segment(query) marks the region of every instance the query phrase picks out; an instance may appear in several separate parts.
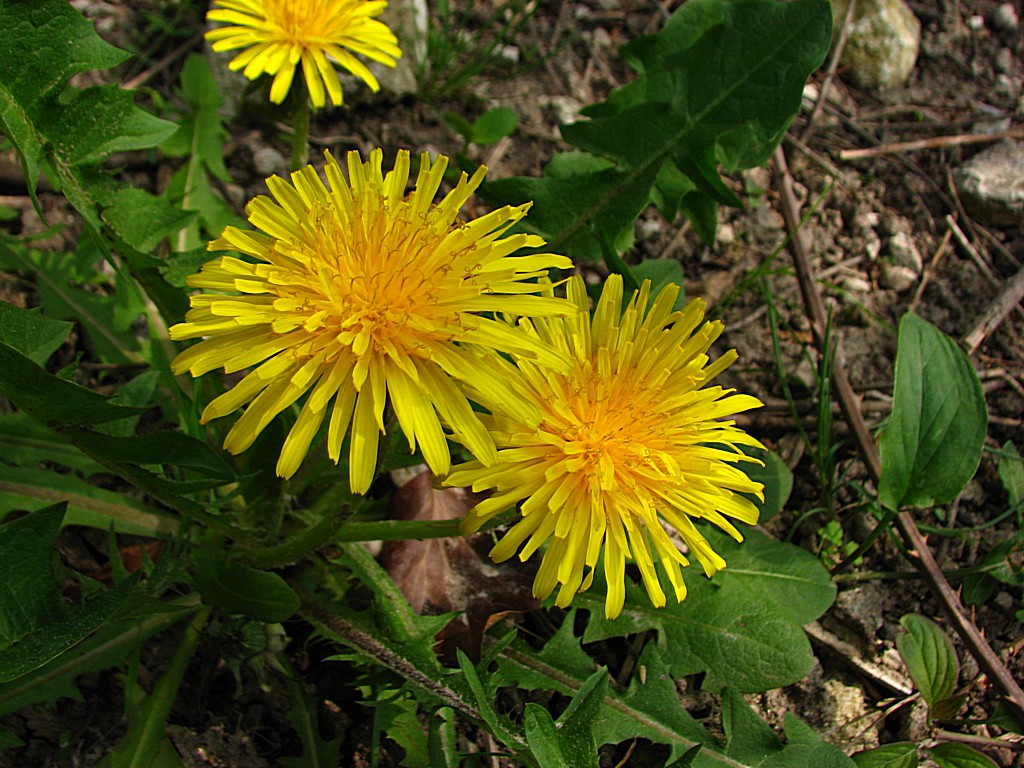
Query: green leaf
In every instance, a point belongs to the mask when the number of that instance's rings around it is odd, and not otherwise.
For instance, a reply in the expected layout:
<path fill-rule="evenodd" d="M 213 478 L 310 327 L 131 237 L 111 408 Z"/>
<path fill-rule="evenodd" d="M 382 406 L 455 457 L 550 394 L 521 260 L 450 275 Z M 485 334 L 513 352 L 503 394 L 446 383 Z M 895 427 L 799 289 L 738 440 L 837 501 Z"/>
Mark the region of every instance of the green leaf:
<path fill-rule="evenodd" d="M 109 184 L 108 176 L 99 166 L 112 152 L 151 148 L 174 132 L 175 126 L 144 111 L 134 105 L 134 95 L 115 84 L 79 89 L 65 85 L 68 79 L 79 71 L 110 68 L 128 56 L 103 42 L 84 18 L 63 0 L 21 0 L 0 5 L 0 38 L 8 41 L 0 58 L 0 126 L 15 146 L 23 164 L 29 189 L 34 201 L 41 163 L 46 161 L 62 191 L 96 234 L 101 228 L 97 195 Z"/>
<path fill-rule="evenodd" d="M 285 674 L 284 679 L 289 696 L 288 720 L 300 738 L 303 748 L 302 757 L 284 757 L 279 759 L 280 764 L 286 768 L 334 768 L 339 765 L 339 753 L 341 738 L 325 741 L 320 735 L 317 708 L 317 703 L 310 694 L 305 683 L 291 674 Z M 295 672 L 289 666 L 284 668 L 290 673 Z"/>
<path fill-rule="evenodd" d="M 787 713 L 784 722 L 786 741 L 784 745 L 772 729 L 757 716 L 739 693 L 728 688 L 723 694 L 723 724 L 726 735 L 725 759 L 730 760 L 730 765 L 756 766 L 762 768 L 855 768 L 854 762 L 840 750 L 827 742 L 812 729 L 799 719 Z M 706 748 L 698 758 L 696 765 L 704 767 L 703 759 L 710 754 Z"/>
<path fill-rule="evenodd" d="M 856 764 L 839 749 L 826 741 L 804 722 L 787 712 L 784 719 L 784 729 L 786 737 L 786 746 L 782 751 L 759 764 L 765 768 L 807 768 L 812 765 L 816 768 L 856 768 Z"/>
<path fill-rule="evenodd" d="M 527 741 L 531 750 L 542 768 L 569 768 L 570 764 L 560 748 L 556 726 L 549 712 L 539 704 L 528 702 L 524 714 L 524 724 Z M 597 766 L 596 759 L 590 765 Z"/>
<path fill-rule="evenodd" d="M 959 662 L 951 641 L 944 631 L 933 621 L 921 615 L 909 614 L 901 618 L 900 623 L 904 630 L 896 638 L 897 649 L 922 697 L 930 708 L 953 695 L 959 676 Z"/>
<path fill-rule="evenodd" d="M 428 741 L 430 764 L 434 768 L 458 768 L 462 763 L 458 749 L 455 712 L 449 707 L 441 707 L 430 717 Z"/>
<path fill-rule="evenodd" d="M 67 513 L 62 524 L 87 526 L 103 530 L 152 537 L 169 537 L 178 530 L 179 520 L 121 492 L 115 492 L 91 484 L 74 473 L 37 469 L 24 466 L 12 467 L 0 463 L 0 508 L 31 508 L 41 502 L 61 501 L 67 504 Z"/>
<path fill-rule="evenodd" d="M 687 3 L 674 13 L 660 33 L 634 42 L 624 50 L 641 74 L 637 79 L 612 93 L 607 101 L 584 110 L 593 119 L 562 127 L 563 137 L 572 144 L 633 169 L 669 164 L 693 182 L 699 195 L 682 206 L 693 219 L 701 236 L 715 231 L 712 215 L 716 203 L 738 205 L 738 199 L 722 182 L 715 168 L 716 161 L 731 171 L 765 163 L 798 109 L 806 77 L 821 63 L 832 39 L 830 4 L 816 0 L 780 4 L 769 0 L 699 0 Z M 677 180 L 663 190 L 671 212 L 682 199 Z M 658 180 L 672 180 L 659 171 Z"/>
<path fill-rule="evenodd" d="M 932 747 L 927 750 L 932 758 L 940 768 L 997 768 L 997 763 L 968 745 L 954 742 L 945 742 Z"/>
<path fill-rule="evenodd" d="M 625 231 L 631 232 L 637 216 L 647 205 L 655 168 L 642 171 L 623 171 L 613 168 L 557 176 L 552 174 L 553 169 L 550 163 L 543 178 L 513 177 L 500 179 L 484 184 L 479 192 L 490 205 L 517 205 L 534 202 L 529 214 L 520 224 L 520 229 L 541 235 L 548 241 L 545 249 L 565 253 L 573 258 L 594 261 L 602 259 L 601 238 L 616 243 Z"/>
<path fill-rule="evenodd" d="M 193 551 L 195 584 L 202 596 L 203 602 L 231 614 L 243 614 L 267 623 L 275 623 L 284 621 L 296 613 L 299 607 L 299 597 L 277 573 L 259 570 L 230 561 L 228 552 L 218 546 L 220 542 L 215 541 L 210 545 Z"/>
<path fill-rule="evenodd" d="M 732 688 L 726 688 L 722 695 L 722 722 L 727 738 L 725 746 L 726 754 L 746 764 L 756 765 L 767 756 L 783 751 L 782 741 L 771 727 L 755 713 L 739 692 Z"/>
<path fill-rule="evenodd" d="M 583 684 L 565 712 L 555 722 L 544 707 L 531 703 L 527 704 L 524 718 L 527 741 L 542 768 L 598 768 L 597 746 L 593 733 L 594 721 L 599 715 L 608 686 L 607 669 L 602 669 L 593 673 Z"/>
<path fill-rule="evenodd" d="M 952 500 L 974 475 L 979 463 L 987 429 L 987 409 L 980 383 L 969 359 L 949 337 L 911 312 L 900 322 L 892 413 L 880 441 L 882 471 L 879 486 L 879 500 L 886 508 L 897 509 L 909 506 L 928 507 Z"/>
<path fill-rule="evenodd" d="M 0 118 L 4 132 L 14 144 L 22 159 L 30 192 L 34 192 L 38 179 L 43 141 L 32 117 L 40 101 L 50 94 L 59 90 L 72 75 L 90 69 L 104 69 L 115 66 L 129 55 L 111 46 L 96 35 L 92 24 L 66 2 L 22 0 L 18 2 L 6 2 L 0 9 L 0 38 L 10 42 L 0 48 Z"/>
<path fill-rule="evenodd" d="M 156 196 L 136 187 L 125 187 L 115 190 L 102 211 L 102 219 L 118 237 L 136 251 L 147 253 L 154 251 L 161 241 L 183 229 L 197 214 L 192 211 L 184 211 L 173 205 L 163 196 Z"/>
<path fill-rule="evenodd" d="M 173 250 L 178 251 L 190 251 L 205 246 L 207 240 L 222 233 L 225 226 L 238 224 L 240 220 L 228 204 L 214 193 L 209 180 L 211 175 L 222 181 L 231 181 L 224 163 L 224 140 L 226 133 L 221 121 L 220 108 L 222 97 L 207 57 L 197 54 L 189 54 L 182 71 L 182 90 L 189 109 L 180 119 L 178 131 L 161 146 L 164 151 L 173 156 L 184 156 L 188 160 L 173 176 L 167 192 L 168 197 L 179 202 L 181 210 L 198 213 L 198 218 L 179 232 L 173 240 Z"/>
<path fill-rule="evenodd" d="M 684 280 L 681 263 L 674 259 L 648 259 L 630 267 L 635 278 L 641 283 L 645 280 L 651 280 L 651 295 L 656 296 L 665 287 L 672 283 L 681 287 L 673 309 L 681 309 L 686 302 L 683 286 Z"/>
<path fill-rule="evenodd" d="M 0 337 L 20 352 L 39 365 L 45 365 L 50 356 L 63 344 L 72 327 L 71 323 L 58 321 L 44 316 L 37 310 L 24 309 L 5 302 L 0 302 Z"/>
<path fill-rule="evenodd" d="M 593 732 L 594 723 L 600 712 L 608 687 L 607 669 L 602 668 L 591 675 L 583 684 L 557 722 L 553 721 L 547 710 L 537 704 L 527 704 L 525 722 L 527 740 L 542 768 L 598 768 L 597 746 Z"/>
<path fill-rule="evenodd" d="M 745 452 L 764 461 L 764 466 L 748 462 L 742 465 L 743 470 L 752 481 L 764 484 L 764 502 L 751 495 L 746 496 L 761 510 L 758 521 L 761 525 L 771 519 L 783 509 L 792 491 L 793 483 L 793 474 L 784 461 L 774 451 L 763 451 L 759 449 L 749 449 Z"/>
<path fill-rule="evenodd" d="M 0 342 L 0 392 L 19 408 L 43 423 L 51 426 L 93 424 L 124 418 L 140 413 L 145 409 L 112 404 L 109 399 L 89 390 L 50 374 L 27 357 L 6 343 Z"/>
<path fill-rule="evenodd" d="M 624 692 L 612 691 L 606 696 L 604 709 L 594 725 L 594 736 L 598 743 L 616 743 L 640 736 L 672 747 L 668 760 L 675 759 L 697 744 L 711 744 L 711 737 L 680 704 L 672 676 L 657 645 L 649 642 L 638 658 L 638 668 L 643 672 L 631 680 L 628 690 Z M 498 668 L 491 681 L 496 688 L 513 685 L 530 690 L 553 690 L 572 697 L 593 673 L 593 660 L 582 651 L 579 639 L 573 634 L 574 612 L 570 612 L 556 633 L 539 652 L 520 640 L 504 650 L 498 660 Z"/>
<path fill-rule="evenodd" d="M 49 622 L 44 624 L 12 646 L 0 651 L 0 683 L 11 681 L 38 669 L 75 646 L 109 621 L 130 596 L 137 582 L 137 578 L 133 576 L 102 593 L 79 608 L 68 611 L 65 618 L 56 618 L 61 614 L 53 613 Z"/>
<path fill-rule="evenodd" d="M 136 337 L 127 331 L 130 324 L 136 320 L 143 310 L 143 305 L 132 285 L 123 283 L 119 286 L 125 289 L 116 295 L 117 301 L 111 301 L 109 297 L 81 285 L 80 271 L 97 274 L 92 265 L 99 256 L 91 245 L 91 238 L 83 238 L 79 245 L 79 251 L 89 251 L 92 256 L 87 270 L 80 270 L 76 262 L 84 259 L 66 254 L 29 250 L 0 236 L 0 263 L 10 268 L 35 274 L 35 282 L 45 314 L 55 319 L 75 321 L 84 330 L 88 340 L 99 356 L 106 361 L 119 364 L 137 363 L 139 359 L 135 351 L 138 346 Z M 127 323 L 118 324 L 115 319 L 129 317 Z M 87 258 L 90 254 L 79 254 Z"/>
<path fill-rule="evenodd" d="M 815 659 L 801 626 L 819 617 L 833 602 L 836 590 L 826 570 L 813 556 L 797 547 L 770 539 L 755 530 L 745 531 L 746 540 L 740 544 L 706 526 L 702 529 L 712 546 L 729 564 L 711 581 L 698 568 L 690 568 L 685 575 L 689 593 L 684 602 L 653 609 L 642 588 L 627 583 L 627 601 L 621 616 L 611 622 L 604 618 L 603 597 L 594 589 L 577 597 L 579 604 L 592 610 L 583 641 L 587 642 L 657 628 L 667 651 L 666 659 L 675 677 L 707 671 L 704 687 L 710 691 L 732 686 L 743 692 L 760 692 L 797 681 L 809 672 Z"/>
<path fill-rule="evenodd" d="M 917 746 L 910 742 L 896 742 L 856 753 L 852 757 L 858 768 L 917 768 L 918 764 Z"/>
<path fill-rule="evenodd" d="M 1024 461 L 1012 441 L 1008 440 L 1002 446 L 1003 453 L 999 456 L 998 471 L 1001 482 L 1008 495 L 1010 506 L 1016 506 L 1024 503 Z"/>
<path fill-rule="evenodd" d="M 66 509 L 65 504 L 55 504 L 6 523 L 0 526 L 0 648 L 7 648 L 49 622 L 61 614 L 60 589 L 55 572 L 55 545 Z"/>
<path fill-rule="evenodd" d="M 495 699 L 494 684 L 487 686 L 481 678 L 477 669 L 461 649 L 457 649 L 457 659 L 464 680 L 470 692 L 474 698 L 474 702 L 483 720 L 494 735 L 512 749 L 522 749 L 522 739 L 516 732 L 510 720 L 497 712 L 494 703 Z M 545 710 L 544 714 L 550 719 L 550 715 Z"/>
<path fill-rule="evenodd" d="M 511 135 L 516 130 L 519 120 L 518 114 L 512 109 L 507 107 L 497 107 L 487 111 L 473 122 L 469 134 L 469 140 L 473 143 L 480 145 L 492 144 L 507 136 Z"/>
<path fill-rule="evenodd" d="M 166 670 L 141 705 L 129 711 L 128 728 L 121 742 L 101 763 L 102 768 L 167 768 L 184 765 L 165 734 L 166 722 L 172 707 L 178 697 L 179 689 L 189 662 L 193 654 L 209 614 L 209 608 L 200 608 L 191 618 Z"/>
<path fill-rule="evenodd" d="M 76 647 L 74 653 L 60 655 L 28 673 L 8 682 L 0 683 L 0 715 L 4 715 L 30 705 L 42 703 L 52 704 L 62 697 L 82 699 L 74 681 L 82 674 L 122 666 L 136 653 L 141 644 L 154 634 L 168 628 L 180 619 L 183 611 L 191 608 L 184 605 L 168 605 L 165 612 L 152 614 L 141 620 L 121 621 L 102 627 Z"/>

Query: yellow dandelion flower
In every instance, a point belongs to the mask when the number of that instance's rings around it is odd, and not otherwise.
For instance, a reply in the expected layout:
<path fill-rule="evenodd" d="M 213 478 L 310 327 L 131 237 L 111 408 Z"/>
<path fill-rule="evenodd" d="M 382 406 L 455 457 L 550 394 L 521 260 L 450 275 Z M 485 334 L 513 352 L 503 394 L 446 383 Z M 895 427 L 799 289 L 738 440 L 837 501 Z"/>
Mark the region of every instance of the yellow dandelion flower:
<path fill-rule="evenodd" d="M 291 184 L 276 176 L 266 180 L 273 199 L 262 195 L 248 203 L 248 219 L 260 232 L 229 227 L 208 248 L 237 251 L 251 258 L 245 260 L 226 255 L 206 263 L 188 284 L 209 291 L 194 295 L 185 322 L 171 327 L 171 339 L 207 338 L 178 355 L 171 368 L 197 376 L 218 368 L 230 373 L 257 366 L 232 389 L 213 400 L 202 413 L 204 423 L 249 405 L 227 435 L 224 447 L 233 454 L 246 450 L 275 416 L 309 393 L 280 453 L 277 472 L 289 478 L 301 464 L 328 411 L 327 452 L 336 463 L 351 425 L 349 465 L 352 492 L 365 493 L 374 475 L 379 434 L 384 431 L 386 401 L 413 447 L 418 444 L 431 470 L 442 476 L 451 466 L 443 424 L 486 465 L 496 460 L 495 446 L 461 388 L 508 403 L 527 422 L 540 417 L 536 407 L 511 387 L 513 366 L 495 351 L 533 358 L 538 364 L 564 368 L 565 363 L 547 344 L 479 313 L 511 313 L 537 317 L 564 315 L 574 310 L 564 299 L 533 295 L 541 286 L 531 280 L 572 264 L 566 257 L 546 253 L 512 257 L 518 249 L 544 245 L 538 236 L 505 232 L 526 214 L 529 204 L 498 209 L 467 223 L 456 217 L 485 174 L 483 166 L 469 179 L 465 173 L 441 202 L 432 205 L 449 159 L 422 156 L 414 190 L 406 193 L 410 168 L 409 152 L 399 152 L 394 169 L 383 175 L 380 149 L 364 163 L 357 152 L 347 154 L 348 181 L 334 158 L 326 152 L 327 187 L 311 165 L 291 174 Z"/>
<path fill-rule="evenodd" d="M 704 517 L 740 541 L 742 536 L 726 517 L 752 524 L 759 518 L 756 506 L 737 492 L 762 495 L 763 485 L 751 481 L 735 464 L 748 460 L 738 446 L 760 446 L 760 442 L 721 418 L 762 405 L 756 398 L 707 384 L 738 357 L 733 349 L 712 363 L 706 352 L 724 328 L 719 321 L 703 324 L 704 302 L 692 299 L 681 312 L 672 311 L 679 288 L 664 287 L 648 310 L 650 283 L 646 282 L 623 311 L 621 277 L 609 277 L 591 322 L 584 283 L 577 275 L 568 282 L 568 297 L 579 309 L 574 317 L 521 321 L 521 328 L 539 341 L 550 343 L 572 362 L 568 373 L 543 370 L 524 358 L 516 361 L 533 400 L 541 410 L 541 422 L 536 427 L 495 406 L 488 423 L 499 449 L 497 462 L 488 467 L 475 460 L 454 468 L 445 484 L 496 492 L 469 512 L 462 529 L 468 533 L 519 501 L 522 516 L 490 553 L 500 563 L 522 546 L 519 558 L 524 561 L 548 542 L 534 585 L 534 594 L 543 600 L 560 584 L 556 604 L 566 607 L 575 593 L 589 587 L 602 550 L 608 586 L 606 616 L 614 619 L 624 606 L 625 559 L 635 560 L 652 603 L 661 607 L 666 601 L 651 549 L 655 550 L 680 602 L 687 592 L 679 567 L 690 564 L 665 529 L 669 524 L 710 576 L 725 565 L 693 522 Z"/>
<path fill-rule="evenodd" d="M 397 38 L 384 23 L 376 19 L 387 6 L 386 0 L 214 0 L 214 7 L 207 14 L 207 20 L 231 25 L 209 30 L 205 35 L 216 52 L 244 49 L 228 65 L 233 71 L 242 70 L 247 79 L 254 80 L 264 74 L 274 76 L 270 96 L 273 103 L 281 103 L 290 89 L 296 69 L 300 63 L 313 105 L 318 108 L 325 106 L 325 89 L 335 107 L 343 103 L 342 88 L 331 62 L 337 63 L 378 92 L 380 86 L 373 74 L 354 54 L 392 67 L 401 54 Z"/>

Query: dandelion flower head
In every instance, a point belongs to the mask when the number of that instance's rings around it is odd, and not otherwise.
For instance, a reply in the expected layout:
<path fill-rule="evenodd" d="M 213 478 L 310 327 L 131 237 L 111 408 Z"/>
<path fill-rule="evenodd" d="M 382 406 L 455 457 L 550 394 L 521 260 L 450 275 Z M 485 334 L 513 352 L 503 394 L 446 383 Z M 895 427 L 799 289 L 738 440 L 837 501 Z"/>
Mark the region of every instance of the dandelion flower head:
<path fill-rule="evenodd" d="M 497 462 L 489 466 L 474 461 L 455 467 L 445 484 L 495 492 L 470 512 L 462 527 L 468 533 L 519 501 L 521 517 L 492 550 L 491 557 L 500 563 L 519 550 L 524 561 L 547 542 L 533 592 L 543 600 L 560 584 L 556 604 L 565 607 L 577 592 L 589 588 L 602 551 L 608 588 L 605 615 L 614 619 L 624 606 L 626 559 L 635 561 L 652 602 L 661 607 L 667 602 L 652 552 L 656 552 L 678 601 L 687 594 L 680 567 L 690 564 L 665 527 L 672 527 L 709 576 L 726 565 L 693 522 L 701 517 L 741 540 L 741 534 L 728 518 L 752 524 L 758 520 L 758 508 L 739 491 L 762 497 L 763 485 L 751 481 L 736 465 L 749 460 L 738 447 L 761 444 L 724 417 L 762 405 L 756 398 L 708 384 L 738 357 L 733 349 L 711 363 L 707 352 L 724 327 L 718 321 L 702 324 L 705 306 L 699 298 L 674 312 L 677 286 L 664 287 L 648 310 L 650 285 L 647 281 L 623 311 L 621 278 L 614 274 L 608 279 L 591 321 L 584 282 L 577 275 L 568 282 L 568 296 L 578 309 L 576 316 L 521 322 L 523 329 L 560 350 L 572 362 L 568 373 L 545 371 L 524 358 L 516 361 L 543 416 L 534 427 L 495 407 L 489 426 L 499 448 Z"/>
<path fill-rule="evenodd" d="M 171 327 L 171 339 L 205 338 L 176 357 L 171 368 L 197 376 L 221 367 L 227 374 L 253 368 L 238 384 L 208 404 L 202 414 L 204 423 L 248 406 L 226 437 L 224 447 L 234 454 L 245 450 L 278 414 L 306 397 L 280 452 L 277 474 L 289 478 L 301 464 L 326 417 L 328 454 L 337 463 L 345 435 L 350 432 L 349 469 L 352 492 L 365 493 L 372 481 L 387 402 L 413 448 L 418 445 L 432 471 L 443 476 L 451 467 L 445 427 L 485 465 L 497 459 L 493 442 L 464 392 L 505 402 L 527 422 L 540 418 L 536 406 L 508 386 L 513 365 L 497 352 L 530 358 L 540 366 L 565 367 L 564 361 L 544 343 L 485 315 L 497 312 L 538 317 L 566 315 L 573 309 L 564 299 L 532 294 L 541 288 L 533 279 L 572 265 L 567 258 L 553 254 L 511 255 L 521 248 L 544 245 L 536 235 L 506 233 L 530 206 L 502 207 L 467 223 L 457 215 L 487 171 L 482 166 L 470 179 L 465 173 L 443 199 L 434 204 L 448 160 L 422 155 L 414 190 L 406 192 L 410 169 L 409 152 L 399 152 L 393 170 L 382 173 L 382 150 L 374 150 L 364 163 L 357 152 L 347 154 L 348 179 L 328 152 L 325 184 L 312 165 L 291 174 L 291 183 L 275 176 L 266 180 L 273 198 L 259 195 L 247 207 L 248 218 L 258 231 L 229 227 L 208 248 L 238 252 L 247 258 L 225 255 L 208 262 L 188 283 L 204 291 L 193 296 L 185 322 Z"/>
<path fill-rule="evenodd" d="M 233 71 L 242 70 L 247 79 L 254 80 L 266 73 L 274 77 L 269 98 L 274 103 L 282 103 L 290 88 L 297 68 L 300 64 L 313 105 L 317 108 L 325 107 L 325 90 L 334 106 L 342 104 L 342 89 L 332 61 L 367 83 L 373 91 L 379 90 L 379 82 L 356 54 L 388 66 L 394 66 L 401 53 L 397 39 L 386 24 L 376 19 L 387 6 L 386 0 L 214 0 L 214 7 L 207 13 L 207 20 L 228 24 L 205 33 L 215 52 L 243 49 L 228 65 Z"/>

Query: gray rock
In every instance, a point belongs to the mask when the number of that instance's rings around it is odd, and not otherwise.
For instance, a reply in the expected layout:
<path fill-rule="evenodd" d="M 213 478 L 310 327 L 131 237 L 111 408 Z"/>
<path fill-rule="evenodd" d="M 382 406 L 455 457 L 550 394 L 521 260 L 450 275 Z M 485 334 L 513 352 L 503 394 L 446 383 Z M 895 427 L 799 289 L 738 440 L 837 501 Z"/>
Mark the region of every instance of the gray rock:
<path fill-rule="evenodd" d="M 920 46 L 921 28 L 918 19 L 902 0 L 858 0 L 841 60 L 841 65 L 848 68 L 854 81 L 863 87 L 885 90 L 905 83 L 914 68 Z M 849 0 L 832 0 L 836 37 L 845 16 Z"/>
<path fill-rule="evenodd" d="M 259 176 L 264 177 L 268 177 L 274 175 L 286 175 L 290 168 L 290 162 L 282 153 L 271 147 L 266 146 L 258 148 L 254 151 L 252 160 L 254 169 Z"/>
<path fill-rule="evenodd" d="M 1006 140 L 998 143 L 976 155 L 954 172 L 953 176 L 959 194 L 969 213 L 981 223 L 998 226 L 1016 226 L 1024 224 L 1024 143 Z"/>
<path fill-rule="evenodd" d="M 426 57 L 428 18 L 426 0 L 391 0 L 380 18 L 398 38 L 403 54 L 394 68 L 381 65 L 374 62 L 367 62 L 368 66 L 380 82 L 383 89 L 399 95 L 415 93 L 418 89 L 416 73 L 418 67 Z"/>

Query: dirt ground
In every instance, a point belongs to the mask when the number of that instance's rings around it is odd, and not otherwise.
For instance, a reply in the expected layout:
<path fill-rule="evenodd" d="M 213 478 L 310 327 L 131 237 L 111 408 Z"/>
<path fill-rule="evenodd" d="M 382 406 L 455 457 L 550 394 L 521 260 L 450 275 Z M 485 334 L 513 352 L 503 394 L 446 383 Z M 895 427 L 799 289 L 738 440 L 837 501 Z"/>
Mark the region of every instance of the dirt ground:
<path fill-rule="evenodd" d="M 1004 131 L 1019 125 L 1024 112 L 1021 32 L 996 24 L 998 3 L 987 0 L 939 0 L 909 3 L 923 29 L 917 65 L 906 85 L 881 92 L 855 87 L 842 67 L 830 82 L 822 110 L 810 119 L 826 75 L 817 72 L 783 148 L 804 210 L 815 208 L 803 229 L 842 351 L 842 359 L 872 429 L 889 412 L 898 320 L 910 308 L 958 340 L 968 334 L 1024 260 L 1022 225 L 991 224 L 966 212 L 952 180 L 954 171 L 992 143 L 953 141 L 914 151 L 885 151 L 902 142 Z M 505 43 L 468 86 L 434 101 L 347 89 L 348 108 L 316 115 L 310 129 L 314 147 L 371 149 L 458 152 L 489 165 L 489 177 L 538 174 L 553 152 L 567 149 L 556 127 L 631 78 L 617 46 L 655 30 L 678 4 L 670 0 L 541 0 L 532 7 L 521 33 Z M 768 323 L 767 285 L 781 318 L 781 359 L 804 431 L 816 439 L 815 381 L 808 320 L 793 272 L 778 190 L 768 169 L 756 169 L 727 180 L 747 207 L 721 210 L 718 241 L 707 246 L 682 221 L 666 221 L 651 208 L 638 223 L 635 249 L 627 259 L 674 258 L 684 267 L 686 296 L 704 296 L 727 327 L 718 351 L 735 346 L 741 357 L 728 382 L 762 398 L 766 407 L 746 417 L 743 426 L 782 455 L 797 479 L 788 508 L 767 526 L 768 531 L 836 562 L 836 532 L 822 508 L 821 482 L 785 397 Z M 897 739 L 920 739 L 927 735 L 920 706 L 882 712 L 907 677 L 893 647 L 901 615 L 939 616 L 938 606 L 919 579 L 841 581 L 838 603 L 811 632 L 820 663 L 802 683 L 750 699 L 774 726 L 790 711 L 847 751 Z M 239 693 L 212 652 L 195 660 L 171 733 L 172 743 L 197 766 L 272 766 L 276 755 L 295 753 L 284 735 L 283 704 L 253 685 Z M 1024 449 L 1024 312 L 1018 304 L 972 354 L 986 392 L 991 421 L 987 446 L 996 448 L 1009 439 Z M 88 697 L 86 702 L 65 701 L 55 712 L 24 713 L 6 724 L 44 744 L 67 743 L 58 761 L 40 752 L 22 756 L 41 765 L 91 765 L 116 741 L 121 704 Z M 101 36 L 123 47 L 147 50 L 153 63 L 145 86 L 172 93 L 184 52 L 201 48 L 200 37 L 169 36 L 139 20 L 160 10 L 156 1 L 130 3 L 91 1 L 74 3 L 96 20 Z M 284 170 L 287 151 L 272 114 L 253 123 L 247 114 L 232 124 L 226 162 L 236 182 L 226 190 L 236 206 L 263 190 L 263 175 Z M 857 488 L 870 482 L 837 411 L 834 437 L 839 443 L 834 515 L 844 541 L 859 540 L 872 525 Z M 975 612 L 975 621 L 1018 678 L 1023 679 L 1020 588 L 1001 588 Z M 352 765 L 369 764 L 367 713 L 344 699 L 355 693 L 325 667 L 318 691 L 338 686 L 322 714 Z M 959 526 L 979 526 L 1007 505 L 992 456 L 986 453 L 977 477 L 950 509 Z M 468 146 L 442 117 L 449 111 L 471 120 L 497 105 L 519 113 L 519 131 L 491 146 Z M 972 536 L 931 541 L 943 569 L 965 568 L 1016 530 L 1009 521 Z M 910 571 L 894 542 L 884 536 L 856 572 Z M 968 717 L 985 719 L 995 699 L 974 685 Z M 485 24 L 497 2 L 463 3 L 470 23 Z M 296 655 L 315 665 L 317 649 L 304 647 L 301 627 L 291 627 Z M 661 766 L 658 748 L 634 752 L 629 766 Z M 185 11 L 178 27 L 200 33 L 201 12 Z M 84 681 L 85 691 L 121 686 L 111 675 Z M 977 667 L 958 642 L 966 682 L 977 677 Z M 158 185 L 170 175 L 170 167 L 139 168 Z M 141 667 L 156 668 L 167 651 L 154 646 Z M 863 159 L 843 159 L 843 150 L 878 149 L 883 151 Z M 138 62 L 118 73 L 126 80 L 148 73 Z M 992 758 L 1011 765 L 1012 751 L 988 751 Z M 991 735 L 982 722 L 972 729 L 979 736 Z M 385 748 L 383 766 L 397 758 Z"/>

